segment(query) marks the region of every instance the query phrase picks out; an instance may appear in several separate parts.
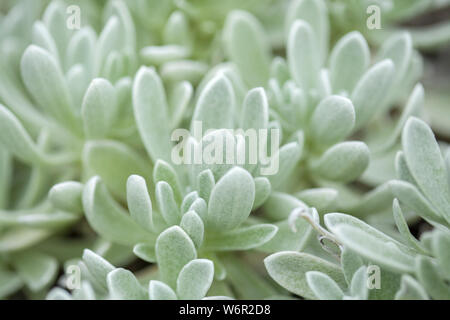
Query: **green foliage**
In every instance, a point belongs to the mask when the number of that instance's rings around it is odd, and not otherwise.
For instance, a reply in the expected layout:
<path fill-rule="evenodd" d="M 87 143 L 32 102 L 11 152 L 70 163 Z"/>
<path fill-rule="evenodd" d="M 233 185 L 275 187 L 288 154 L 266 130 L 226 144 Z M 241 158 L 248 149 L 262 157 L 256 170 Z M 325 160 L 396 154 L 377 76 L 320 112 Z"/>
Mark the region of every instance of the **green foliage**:
<path fill-rule="evenodd" d="M 16 297 L 81 300 L 102 299 L 145 299 L 155 300 L 304 298 L 309 299 L 450 299 L 450 152 L 445 141 L 437 141 L 434 132 L 445 138 L 445 112 L 431 111 L 433 129 L 421 118 L 430 87 L 419 83 L 425 66 L 418 49 L 432 50 L 450 41 L 448 23 L 406 31 L 396 25 L 449 2 L 420 0 L 409 1 L 239 0 L 177 1 L 139 0 L 77 1 L 81 14 L 80 27 L 69 28 L 68 0 L 4 0 L 0 6 L 0 298 Z M 368 30 L 366 7 L 381 5 L 383 30 Z M 257 142 L 257 155 L 250 142 Z"/>

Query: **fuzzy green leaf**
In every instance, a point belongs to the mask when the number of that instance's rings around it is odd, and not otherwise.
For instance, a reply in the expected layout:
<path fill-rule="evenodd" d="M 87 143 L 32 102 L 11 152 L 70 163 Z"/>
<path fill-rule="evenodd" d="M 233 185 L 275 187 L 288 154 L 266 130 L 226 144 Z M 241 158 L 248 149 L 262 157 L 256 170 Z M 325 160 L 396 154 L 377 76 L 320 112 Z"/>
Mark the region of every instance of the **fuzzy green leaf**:
<path fill-rule="evenodd" d="M 191 261 L 184 266 L 180 272 L 177 281 L 177 294 L 179 299 L 186 300 L 196 300 L 201 299 L 205 296 L 211 285 L 213 280 L 214 274 L 214 268 L 213 264 L 210 260 L 202 259 L 197 259 Z"/>
<path fill-rule="evenodd" d="M 178 275 L 182 268 L 190 261 L 197 258 L 197 255 L 194 243 L 186 233 L 178 226 L 174 226 L 162 232 L 157 239 L 155 250 L 161 279 L 175 290 Z"/>
<path fill-rule="evenodd" d="M 250 87 L 265 85 L 269 77 L 270 53 L 270 48 L 265 36 L 263 28 L 255 17 L 249 13 L 244 11 L 232 11 L 227 17 L 224 29 L 224 37 L 226 50 L 232 62 L 236 64 L 243 78 Z"/>
<path fill-rule="evenodd" d="M 148 232 L 139 225 L 118 205 L 107 191 L 104 185 L 101 181 L 99 177 L 94 177 L 88 181 L 83 192 L 83 205 L 86 217 L 93 229 L 100 235 L 109 240 L 120 244 L 129 245 L 133 245 L 140 242 L 151 242 L 155 238 Z"/>
<path fill-rule="evenodd" d="M 368 67 L 370 62 L 370 52 L 366 41 L 362 35 L 357 31 L 353 31 L 341 38 L 336 44 L 331 53 L 330 60 L 330 79 L 332 88 L 334 93 L 339 93 L 342 91 L 346 91 L 347 93 L 351 93 L 356 84 Z"/>
<path fill-rule="evenodd" d="M 118 268 L 110 272 L 107 277 L 107 281 L 108 287 L 110 294 L 110 298 L 114 300 L 143 300 L 148 299 L 146 290 L 142 287 L 134 275 L 130 271 L 120 268 Z"/>
<path fill-rule="evenodd" d="M 341 287 L 345 287 L 345 280 L 340 268 L 336 265 L 314 256 L 304 253 L 292 252 L 287 251 L 276 253 L 266 258 L 264 261 L 266 268 L 270 276 L 279 284 L 291 292 L 309 299 L 315 299 L 316 297 L 307 284 L 306 275 L 307 271 L 316 271 L 321 272 L 327 275 Z"/>
<path fill-rule="evenodd" d="M 255 196 L 255 185 L 252 176 L 242 168 L 236 167 L 229 171 L 220 179 L 212 190 L 210 199 L 208 205 L 208 228 L 220 231 L 230 230 L 238 226 L 247 219 L 252 208 Z"/>
<path fill-rule="evenodd" d="M 324 153 L 321 158 L 312 163 L 312 170 L 322 177 L 329 180 L 345 182 L 349 182 L 359 177 L 366 169 L 369 163 L 370 152 L 367 146 L 363 142 L 355 141 L 351 141 L 347 142 L 343 142 L 333 146 Z"/>
<path fill-rule="evenodd" d="M 318 143 L 324 145 L 331 145 L 337 142 L 339 142 L 346 138 L 351 132 L 355 123 L 355 113 L 352 102 L 349 99 L 338 96 L 330 96 L 321 101 L 315 110 L 312 116 L 310 125 L 312 138 Z"/>
<path fill-rule="evenodd" d="M 258 247 L 272 239 L 276 233 L 278 229 L 275 225 L 269 224 L 261 224 L 248 227 L 244 227 L 223 233 L 218 233 L 208 234 L 206 242 L 204 246 L 205 250 L 216 251 L 246 250 Z"/>
<path fill-rule="evenodd" d="M 133 103 L 135 119 L 141 137 L 148 153 L 155 163 L 158 158 L 169 162 L 171 151 L 170 136 L 168 124 L 168 108 L 164 88 L 161 80 L 155 70 L 143 67 L 137 72 L 133 87 Z"/>
<path fill-rule="evenodd" d="M 150 300 L 176 300 L 178 299 L 175 292 L 167 285 L 164 283 L 160 281 L 155 280 L 151 280 L 149 284 L 149 296 Z"/>
<path fill-rule="evenodd" d="M 315 296 L 321 300 L 343 300 L 344 294 L 335 281 L 325 274 L 321 272 L 314 271 L 306 272 L 306 280 L 309 287 L 314 293 Z"/>

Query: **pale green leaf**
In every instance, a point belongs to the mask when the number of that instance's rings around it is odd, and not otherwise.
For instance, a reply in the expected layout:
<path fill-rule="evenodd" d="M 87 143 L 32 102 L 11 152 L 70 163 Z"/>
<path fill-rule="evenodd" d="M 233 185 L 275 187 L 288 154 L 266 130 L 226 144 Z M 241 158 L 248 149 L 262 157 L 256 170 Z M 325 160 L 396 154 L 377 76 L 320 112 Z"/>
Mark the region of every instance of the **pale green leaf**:
<path fill-rule="evenodd" d="M 98 175 L 88 181 L 83 192 L 83 205 L 86 217 L 91 227 L 100 235 L 109 240 L 120 244 L 129 245 L 133 245 L 140 242 L 151 242 L 155 237 L 139 225 L 117 204 L 108 192 Z"/>
<path fill-rule="evenodd" d="M 224 28 L 224 37 L 225 47 L 231 61 L 236 64 L 239 69 L 241 75 L 246 82 L 251 87 L 265 85 L 269 77 L 270 53 L 270 47 L 265 35 L 263 27 L 255 17 L 249 13 L 244 11 L 232 11 L 227 17 Z"/>
<path fill-rule="evenodd" d="M 259 224 L 255 225 L 236 229 L 222 233 L 216 233 L 208 234 L 204 246 L 205 250 L 216 251 L 246 250 L 258 247 L 267 242 L 274 237 L 278 229 L 275 225 L 269 224 Z"/>
<path fill-rule="evenodd" d="M 370 52 L 366 41 L 362 35 L 357 31 L 353 31 L 341 38 L 336 44 L 331 52 L 330 61 L 330 79 L 332 88 L 334 93 L 340 93 L 341 91 L 352 92 L 356 84 L 368 67 L 370 62 Z"/>
<path fill-rule="evenodd" d="M 205 296 L 211 285 L 213 280 L 214 274 L 214 268 L 213 264 L 210 260 L 202 259 L 197 259 L 191 261 L 184 266 L 180 272 L 177 281 L 177 294 L 179 299 L 186 300 L 196 300 L 201 299 Z"/>
<path fill-rule="evenodd" d="M 176 300 L 178 299 L 175 292 L 167 285 L 164 283 L 160 281 L 155 280 L 151 280 L 149 284 L 149 299 L 152 300 Z"/>
<path fill-rule="evenodd" d="M 346 98 L 334 95 L 323 99 L 315 109 L 311 119 L 310 126 L 311 135 L 315 142 L 321 145 L 331 145 L 337 142 L 339 142 L 346 138 L 351 132 L 355 123 L 355 113 L 352 102 Z"/>
<path fill-rule="evenodd" d="M 226 173 L 216 184 L 212 191 L 208 205 L 208 214 L 207 219 L 209 228 L 213 230 L 223 231 L 232 229 L 238 226 L 247 219 L 252 208 L 255 196 L 255 185 L 252 176 L 242 168 L 236 167 Z"/>
<path fill-rule="evenodd" d="M 174 226 L 167 229 L 160 234 L 156 242 L 156 248 L 155 246 L 157 260 L 159 268 L 159 273 L 162 280 L 175 290 L 178 275 L 182 268 L 190 261 L 197 258 L 197 255 L 194 243 L 186 233 L 178 226 Z"/>
<path fill-rule="evenodd" d="M 313 271 L 307 271 L 306 274 L 306 280 L 309 287 L 314 293 L 317 298 L 321 300 L 342 300 L 344 296 L 342 290 L 336 283 L 336 282 L 327 275 L 321 272 Z"/>
<path fill-rule="evenodd" d="M 168 108 L 164 88 L 161 80 L 155 70 L 150 68 L 142 67 L 138 72 L 135 79 L 133 87 L 133 105 L 135 118 L 139 132 L 148 153 L 155 163 L 158 158 L 169 162 L 171 151 L 170 136 L 168 124 Z"/>
<path fill-rule="evenodd" d="M 327 275 L 337 283 L 341 288 L 346 286 L 344 277 L 339 267 L 336 265 L 324 260 L 308 254 L 295 252 L 286 251 L 273 254 L 265 259 L 264 262 L 269 275 L 279 284 L 287 290 L 305 298 L 312 299 L 316 298 L 313 292 L 308 286 L 306 278 L 306 273 L 309 271 L 316 271 L 321 272 Z"/>

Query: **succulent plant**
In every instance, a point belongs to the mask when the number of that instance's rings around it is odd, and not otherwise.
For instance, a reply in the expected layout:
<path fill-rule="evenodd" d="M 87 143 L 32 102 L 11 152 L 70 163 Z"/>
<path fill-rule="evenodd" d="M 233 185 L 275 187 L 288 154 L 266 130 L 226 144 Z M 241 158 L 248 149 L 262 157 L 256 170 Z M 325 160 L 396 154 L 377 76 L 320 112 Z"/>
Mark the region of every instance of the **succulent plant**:
<path fill-rule="evenodd" d="M 404 27 L 402 23 L 448 5 L 448 0 L 382 1 L 301 0 L 283 1 L 170 1 L 142 0 L 78 1 L 75 7 L 81 15 L 80 26 L 68 27 L 72 3 L 62 0 L 2 1 L 0 13 L 0 298 L 100 300 L 133 299 L 167 300 L 186 299 L 450 299 L 450 216 L 450 152 L 446 143 L 448 100 L 423 74 L 430 74 L 429 66 L 419 50 L 436 51 L 449 43 L 448 22 L 428 27 Z M 370 30 L 367 26 L 367 8 L 373 4 L 381 8 L 383 30 Z"/>

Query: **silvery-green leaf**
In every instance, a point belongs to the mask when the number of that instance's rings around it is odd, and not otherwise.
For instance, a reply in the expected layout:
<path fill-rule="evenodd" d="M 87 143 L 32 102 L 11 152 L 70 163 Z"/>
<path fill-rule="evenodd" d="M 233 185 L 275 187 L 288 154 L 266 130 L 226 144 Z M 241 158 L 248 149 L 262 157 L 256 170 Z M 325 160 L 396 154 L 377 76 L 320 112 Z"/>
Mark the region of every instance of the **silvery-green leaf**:
<path fill-rule="evenodd" d="M 5 227 L 19 226 L 26 227 L 34 228 L 57 229 L 71 224 L 78 220 L 79 215 L 66 212 L 39 212 L 41 211 L 34 212 L 24 211 L 26 212 L 14 211 L 15 212 L 0 211 L 0 226 Z"/>
<path fill-rule="evenodd" d="M 396 272 L 413 272 L 414 256 L 410 249 L 358 219 L 345 214 L 335 213 L 325 214 L 325 224 L 333 233 L 343 245 L 367 259 Z"/>
<path fill-rule="evenodd" d="M 5 107 L 0 104 L 0 125 L 2 129 L 2 133 L 0 136 L 0 142 L 5 149 L 26 163 L 39 163 L 41 158 L 40 153 L 36 145 L 14 114 Z"/>
<path fill-rule="evenodd" d="M 288 7 L 286 21 L 286 27 L 287 33 L 291 30 L 296 20 L 299 19 L 306 21 L 311 27 L 315 34 L 313 39 L 316 41 L 318 50 L 314 54 L 318 53 L 319 63 L 323 62 L 328 52 L 329 34 L 329 20 L 327 6 L 323 0 L 296 0 L 291 2 L 290 6 Z"/>
<path fill-rule="evenodd" d="M 12 257 L 12 263 L 30 291 L 36 292 L 43 289 L 53 281 L 57 274 L 58 268 L 58 264 L 55 258 L 38 252 L 30 251 L 18 253 Z"/>
<path fill-rule="evenodd" d="M 401 32 L 397 34 L 390 37 L 385 41 L 380 49 L 379 58 L 378 60 L 389 59 L 394 63 L 396 72 L 395 73 L 395 78 L 394 83 L 396 84 L 403 80 L 406 73 L 410 64 L 411 59 L 413 50 L 413 46 L 411 36 L 408 32 Z"/>
<path fill-rule="evenodd" d="M 140 242 L 151 242 L 155 238 L 148 232 L 135 222 L 114 200 L 108 192 L 98 176 L 96 176 L 88 181 L 83 192 L 83 205 L 86 217 L 91 227 L 100 235 L 106 239 L 120 244 L 129 245 L 133 245 Z"/>
<path fill-rule="evenodd" d="M 211 170 L 207 169 L 207 170 L 201 172 L 197 177 L 198 195 L 206 201 L 209 201 L 211 192 L 215 185 L 215 181 L 214 176 Z"/>
<path fill-rule="evenodd" d="M 162 78 L 167 82 L 178 83 L 176 82 L 186 81 L 190 82 L 195 85 L 199 83 L 199 82 L 208 70 L 209 66 L 203 62 L 199 61 L 184 59 L 186 60 L 180 60 L 170 61 L 163 64 L 160 69 L 160 73 Z"/>
<path fill-rule="evenodd" d="M 428 296 L 425 290 L 419 282 L 409 275 L 404 274 L 402 277 L 401 282 L 401 286 L 395 296 L 395 300 L 429 300 Z"/>
<path fill-rule="evenodd" d="M 267 218 L 274 221 L 287 220 L 290 214 L 294 209 L 299 207 L 307 209 L 307 205 L 303 202 L 291 195 L 285 193 L 277 192 L 272 192 L 267 200 L 262 207 L 264 215 Z"/>
<path fill-rule="evenodd" d="M 186 115 L 187 110 L 190 104 L 193 94 L 194 89 L 191 83 L 187 81 L 183 81 L 175 86 L 170 96 L 171 116 L 170 118 L 171 128 L 177 128 L 180 124 Z"/>
<path fill-rule="evenodd" d="M 118 268 L 110 272 L 107 277 L 107 283 L 111 299 L 116 300 L 143 300 L 148 299 L 146 290 L 142 287 L 134 275 L 130 271 L 120 268 Z"/>
<path fill-rule="evenodd" d="M 402 180 L 411 184 L 417 188 L 417 184 L 414 179 L 409 169 L 403 152 L 402 151 L 398 151 L 397 155 L 396 153 L 395 165 L 397 177 L 400 180 Z"/>
<path fill-rule="evenodd" d="M 205 134 L 198 149 L 193 149 L 192 154 L 198 150 L 201 153 L 196 155 L 200 157 L 201 164 L 196 164 L 197 159 L 195 155 L 193 157 L 193 161 L 194 165 L 190 166 L 191 181 L 194 186 L 197 182 L 196 179 L 201 172 L 207 169 L 211 170 L 216 181 L 220 179 L 224 174 L 230 170 L 237 161 L 236 151 L 238 144 L 232 130 L 226 129 L 212 130 L 209 133 Z M 196 142 L 192 141 L 194 143 L 186 148 L 197 148 Z M 193 137 L 190 141 L 195 140 Z"/>
<path fill-rule="evenodd" d="M 277 189 L 284 185 L 291 175 L 302 155 L 303 148 L 303 144 L 296 141 L 295 142 L 291 142 L 284 145 L 271 157 L 269 165 L 263 168 L 259 168 L 262 174 L 267 174 L 267 177 L 269 180 L 273 189 Z"/>
<path fill-rule="evenodd" d="M 129 48 L 135 50 L 136 42 L 136 32 L 133 20 L 127 5 L 126 5 L 125 1 L 113 1 L 108 9 L 110 11 L 109 15 L 115 15 L 118 17 L 121 24 L 121 29 L 123 36 L 125 44 L 124 45 Z"/>
<path fill-rule="evenodd" d="M 137 175 L 131 175 L 128 179 L 126 184 L 127 194 L 127 203 L 131 216 L 135 222 L 151 232 L 155 230 L 154 226 L 152 210 L 152 205 L 145 180 L 145 179 Z"/>
<path fill-rule="evenodd" d="M 378 111 L 385 101 L 387 95 L 392 85 L 395 74 L 395 66 L 391 60 L 384 60 L 369 68 L 357 83 L 352 93 L 351 98 L 355 109 L 356 117 L 355 130 L 360 128 L 370 121 L 373 115 Z"/>
<path fill-rule="evenodd" d="M 431 258 L 423 256 L 417 256 L 416 261 L 416 274 L 418 279 L 425 289 L 428 294 L 435 300 L 446 300 L 450 299 L 450 286 L 446 283 L 441 275 L 437 266 Z"/>
<path fill-rule="evenodd" d="M 212 191 L 208 204 L 208 214 L 207 218 L 208 224 L 208 228 L 221 231 L 230 230 L 238 226 L 247 219 L 252 208 L 255 196 L 255 185 L 252 176 L 246 170 L 236 167 L 229 171 L 217 182 Z"/>
<path fill-rule="evenodd" d="M 156 247 L 155 247 L 160 276 L 163 281 L 168 284 L 171 288 L 175 289 L 178 275 L 182 268 L 190 261 L 197 258 L 197 254 L 194 243 L 186 233 L 178 226 L 174 226 L 167 229 L 160 234 L 156 242 Z"/>
<path fill-rule="evenodd" d="M 76 133 L 79 133 L 78 117 L 74 108 L 71 96 L 62 72 L 55 59 L 45 50 L 31 44 L 26 50 L 22 57 L 21 64 L 21 74 L 25 85 L 36 102 L 50 115 Z"/>
<path fill-rule="evenodd" d="M 338 191 L 334 189 L 330 188 L 313 188 L 309 189 L 299 192 L 295 196 L 309 205 L 309 206 L 314 207 L 319 211 L 324 210 L 329 207 L 334 205 L 338 196 Z"/>
<path fill-rule="evenodd" d="M 341 264 L 344 275 L 347 282 L 350 285 L 354 275 L 357 270 L 362 266 L 363 266 L 363 261 L 355 252 L 351 250 L 347 247 L 344 247 L 341 254 Z"/>
<path fill-rule="evenodd" d="M 104 64 L 102 71 L 97 75 L 104 78 L 109 79 L 114 83 L 124 74 L 126 69 L 124 57 L 117 51 L 113 51 L 107 55 Z"/>
<path fill-rule="evenodd" d="M 91 141 L 86 144 L 83 151 L 83 161 L 87 167 L 101 177 L 104 182 L 114 195 L 118 196 L 121 200 L 126 200 L 126 185 L 129 175 L 136 174 L 150 179 L 152 169 L 151 164 L 135 151 L 126 145 L 119 142 L 106 140 L 99 141 Z"/>
<path fill-rule="evenodd" d="M 15 229 L 7 230 L 3 231 L 0 237 L 0 252 L 9 252 L 21 250 L 25 249 L 39 242 L 48 237 L 51 233 L 51 231 L 43 229 L 19 228 L 13 228 Z"/>
<path fill-rule="evenodd" d="M 196 248 L 200 248 L 202 244 L 204 237 L 204 224 L 202 220 L 199 216 L 195 211 L 189 211 L 183 215 L 181 221 L 180 226 L 189 236 L 195 244 Z"/>
<path fill-rule="evenodd" d="M 154 65 L 158 65 L 174 60 L 184 59 L 188 57 L 190 53 L 188 48 L 178 45 L 166 45 L 164 46 L 151 46 L 145 47 L 141 49 L 140 53 L 144 61 L 149 64 Z"/>
<path fill-rule="evenodd" d="M 427 250 L 425 250 L 418 240 L 412 235 L 410 231 L 407 223 L 405 219 L 402 211 L 397 199 L 394 199 L 393 204 L 393 213 L 395 222 L 398 229 L 403 238 L 409 245 L 420 253 L 425 254 L 427 254 Z"/>
<path fill-rule="evenodd" d="M 177 294 L 179 299 L 186 300 L 196 300 L 201 299 L 205 296 L 211 285 L 213 280 L 214 274 L 214 268 L 213 264 L 210 260 L 202 259 L 197 259 L 191 261 L 184 266 L 180 272 L 177 281 Z"/>
<path fill-rule="evenodd" d="M 263 88 L 255 88 L 250 90 L 245 97 L 243 105 L 243 113 L 242 117 L 241 128 L 245 130 L 250 129 L 257 130 L 262 129 L 266 129 L 268 125 L 268 117 L 269 119 L 268 110 L 268 102 L 266 94 Z"/>
<path fill-rule="evenodd" d="M 227 271 L 223 263 L 215 252 L 206 252 L 202 254 L 202 258 L 208 259 L 212 261 L 214 265 L 214 276 L 215 280 L 221 281 L 225 279 L 227 274 Z M 220 290 L 220 292 L 226 291 L 224 293 L 227 291 L 226 289 L 224 290 Z M 214 283 L 217 285 L 218 283 L 219 282 Z M 214 289 L 214 284 L 213 287 Z"/>
<path fill-rule="evenodd" d="M 53 55 L 58 62 L 59 60 L 59 54 L 58 49 L 55 42 L 44 23 L 38 21 L 33 25 L 32 36 L 32 43 L 37 46 L 41 47 Z"/>
<path fill-rule="evenodd" d="M 166 161 L 170 160 L 171 149 L 168 122 L 168 109 L 164 89 L 161 80 L 154 69 L 142 67 L 138 72 L 135 79 L 133 87 L 133 105 L 135 118 L 139 132 L 148 153 L 155 163 L 158 158 Z"/>
<path fill-rule="evenodd" d="M 72 66 L 78 64 L 85 66 L 88 73 L 91 75 L 93 74 L 93 66 L 95 47 L 96 39 L 96 35 L 94 31 L 89 27 L 84 27 L 75 33 L 71 38 L 67 48 L 65 60 L 67 66 Z"/>
<path fill-rule="evenodd" d="M 450 280 L 450 233 L 438 232 L 433 238 L 432 244 L 433 250 L 438 262 L 440 268 L 446 278 Z"/>
<path fill-rule="evenodd" d="M 321 272 L 313 271 L 307 271 L 306 274 L 306 280 L 309 287 L 313 292 L 316 297 L 321 300 L 342 300 L 344 296 L 342 290 L 336 283 L 336 282 L 327 275 Z"/>
<path fill-rule="evenodd" d="M 123 45 L 123 40 L 121 36 L 122 35 L 121 24 L 117 16 L 111 16 L 108 20 L 105 26 L 99 36 L 95 53 L 95 70 L 94 75 L 98 75 L 102 70 L 102 65 L 109 53 L 120 51 Z"/>
<path fill-rule="evenodd" d="M 395 180 L 391 180 L 389 184 L 393 194 L 398 199 L 412 210 L 416 211 L 425 219 L 437 222 L 442 223 L 445 221 L 437 214 L 437 210 L 433 206 L 419 191 L 415 186 L 410 183 L 403 181 Z"/>
<path fill-rule="evenodd" d="M 99 285 L 106 290 L 107 286 L 106 278 L 108 274 L 116 268 L 102 257 L 88 249 L 85 249 L 82 257 L 83 261 L 87 268 L 89 272 L 93 277 L 95 283 Z"/>
<path fill-rule="evenodd" d="M 139 243 L 140 244 L 136 244 L 133 248 L 133 252 L 136 256 L 145 261 L 151 263 L 156 263 L 156 257 L 155 248 L 153 244 Z"/>
<path fill-rule="evenodd" d="M 94 290 L 91 285 L 88 281 L 82 281 L 79 289 L 75 289 L 72 293 L 74 300 L 96 300 L 96 298 Z"/>
<path fill-rule="evenodd" d="M 330 148 L 318 159 L 311 164 L 313 172 L 328 180 L 347 182 L 354 180 L 360 176 L 366 169 L 369 163 L 370 152 L 367 146 L 363 142 L 355 141 L 350 141 L 348 142 L 343 142 L 335 145 Z"/>
<path fill-rule="evenodd" d="M 198 197 L 198 193 L 197 191 L 193 191 L 189 193 L 184 197 L 180 209 L 181 207 L 181 214 L 183 214 L 187 212 L 193 203 Z"/>
<path fill-rule="evenodd" d="M 285 220 L 274 223 L 274 226 L 278 229 L 275 235 L 268 241 L 258 248 L 258 250 L 269 253 L 273 253 L 286 250 L 299 251 L 303 250 L 307 245 L 308 241 L 310 238 L 312 232 L 312 228 L 310 224 L 304 219 L 297 219 L 295 222 L 295 230 L 293 230 L 293 225 L 287 220 Z"/>
<path fill-rule="evenodd" d="M 207 235 L 207 240 L 204 245 L 205 250 L 216 251 L 248 250 L 262 245 L 274 237 L 278 229 L 275 225 L 269 224 L 259 224 L 247 227 L 243 227 L 222 233 L 215 232 Z"/>
<path fill-rule="evenodd" d="M 182 192 L 180 183 L 178 175 L 170 164 L 162 160 L 158 160 L 155 165 L 153 172 L 153 182 L 156 183 L 160 181 L 164 181 L 170 185 L 173 191 L 175 199 L 177 203 L 181 203 L 182 199 Z"/>
<path fill-rule="evenodd" d="M 163 181 L 159 181 L 156 185 L 156 189 L 155 194 L 158 207 L 165 221 L 170 225 L 175 225 L 179 223 L 181 218 L 178 206 L 175 200 L 173 191 L 171 187 L 167 182 Z"/>
<path fill-rule="evenodd" d="M 323 99 L 331 95 L 332 94 L 332 90 L 329 73 L 328 69 L 323 68 L 322 70 L 321 68 L 317 81 L 317 93 L 315 93 L 318 99 Z"/>
<path fill-rule="evenodd" d="M 290 78 L 289 69 L 286 62 L 284 58 L 280 57 L 275 57 L 272 61 L 270 70 L 271 78 L 276 78 L 277 82 L 282 84 L 289 80 Z"/>
<path fill-rule="evenodd" d="M 70 68 L 66 75 L 66 79 L 68 87 L 71 88 L 71 92 L 75 107 L 76 106 L 81 106 L 83 101 L 84 95 L 89 85 L 90 80 L 88 72 L 85 65 L 77 64 Z"/>
<path fill-rule="evenodd" d="M 97 78 L 92 81 L 87 90 L 82 103 L 81 112 L 85 132 L 88 139 L 95 139 L 104 138 L 108 133 L 115 118 L 117 102 L 115 90 L 109 81 L 105 79 Z"/>
<path fill-rule="evenodd" d="M 350 292 L 352 296 L 360 300 L 367 300 L 368 296 L 368 290 L 367 281 L 368 279 L 367 274 L 367 270 L 366 266 L 361 266 L 353 275 L 350 286 Z"/>
<path fill-rule="evenodd" d="M 416 118 L 410 118 L 405 125 L 402 136 L 402 144 L 405 157 L 408 167 L 415 180 L 420 188 L 433 205 L 438 209 L 441 216 L 450 223 L 450 190 L 445 163 L 433 133 L 426 123 Z"/>
<path fill-rule="evenodd" d="M 292 26 L 289 35 L 287 45 L 287 58 L 291 75 L 294 80 L 301 88 L 307 92 L 311 89 L 315 87 L 320 68 L 320 56 L 317 55 L 318 50 L 317 43 L 314 32 L 309 24 L 302 20 L 296 20 Z"/>
<path fill-rule="evenodd" d="M 51 289 L 47 295 L 46 298 L 46 300 L 73 300 L 72 296 L 65 290 L 61 288 L 57 287 Z"/>
<path fill-rule="evenodd" d="M 202 124 L 202 130 L 205 132 L 210 129 L 229 128 L 233 128 L 233 114 L 235 101 L 234 92 L 230 82 L 224 75 L 218 75 L 208 82 L 208 83 L 202 91 L 197 102 L 192 120 L 192 124 L 196 121 L 200 121 Z"/>
<path fill-rule="evenodd" d="M 168 18 L 165 26 L 163 32 L 164 43 L 171 44 L 181 45 L 190 48 L 192 45 L 192 34 L 187 17 L 183 12 L 179 11 L 174 11 Z"/>
<path fill-rule="evenodd" d="M 274 253 L 265 259 L 264 263 L 269 274 L 276 282 L 289 291 L 308 299 L 314 299 L 316 298 L 313 292 L 308 286 L 306 278 L 306 273 L 309 271 L 316 271 L 321 272 L 327 275 L 337 283 L 341 288 L 346 286 L 344 277 L 339 267 L 338 266 L 327 261 L 308 254 L 288 251 Z"/>
<path fill-rule="evenodd" d="M 266 177 L 258 177 L 254 179 L 255 187 L 255 200 L 253 204 L 252 210 L 255 210 L 265 203 L 264 202 L 268 199 L 268 198 L 272 190 L 270 182 Z"/>
<path fill-rule="evenodd" d="M 310 128 L 312 139 L 319 144 L 324 145 L 331 145 L 344 139 L 350 134 L 355 123 L 355 113 L 352 102 L 346 98 L 334 95 L 323 99 L 315 109 L 310 122 Z"/>
<path fill-rule="evenodd" d="M 397 140 L 401 134 L 403 128 L 406 122 L 410 116 L 418 116 L 419 112 L 420 112 L 424 105 L 424 90 L 423 86 L 419 82 L 414 88 L 403 111 L 401 116 L 397 123 L 393 132 L 388 141 L 383 144 L 379 149 L 387 149 L 393 146 L 397 141 Z"/>
<path fill-rule="evenodd" d="M 336 44 L 331 52 L 330 61 L 330 77 L 332 88 L 334 93 L 340 93 L 341 91 L 352 92 L 356 84 L 368 67 L 370 62 L 370 52 L 366 41 L 362 35 L 357 31 L 353 31 L 341 38 Z"/>
<path fill-rule="evenodd" d="M 224 35 L 225 47 L 231 61 L 236 64 L 239 69 L 241 75 L 250 87 L 265 85 L 269 77 L 270 53 L 270 49 L 263 28 L 255 17 L 246 11 L 239 11 L 235 10 L 228 14 L 225 24 L 224 31 Z"/>
<path fill-rule="evenodd" d="M 178 299 L 175 292 L 166 284 L 160 281 L 156 280 L 151 280 L 149 284 L 149 299 L 152 300 L 176 300 Z"/>
<path fill-rule="evenodd" d="M 208 212 L 208 209 L 207 204 L 203 198 L 198 198 L 194 200 L 190 206 L 187 211 L 195 211 L 203 221 L 206 221 Z"/>
<path fill-rule="evenodd" d="M 65 10 L 65 6 L 60 2 L 51 2 L 45 11 L 43 18 L 45 24 L 52 36 L 60 52 L 62 54 L 67 46 L 71 31 L 67 26 L 67 18 Z"/>

